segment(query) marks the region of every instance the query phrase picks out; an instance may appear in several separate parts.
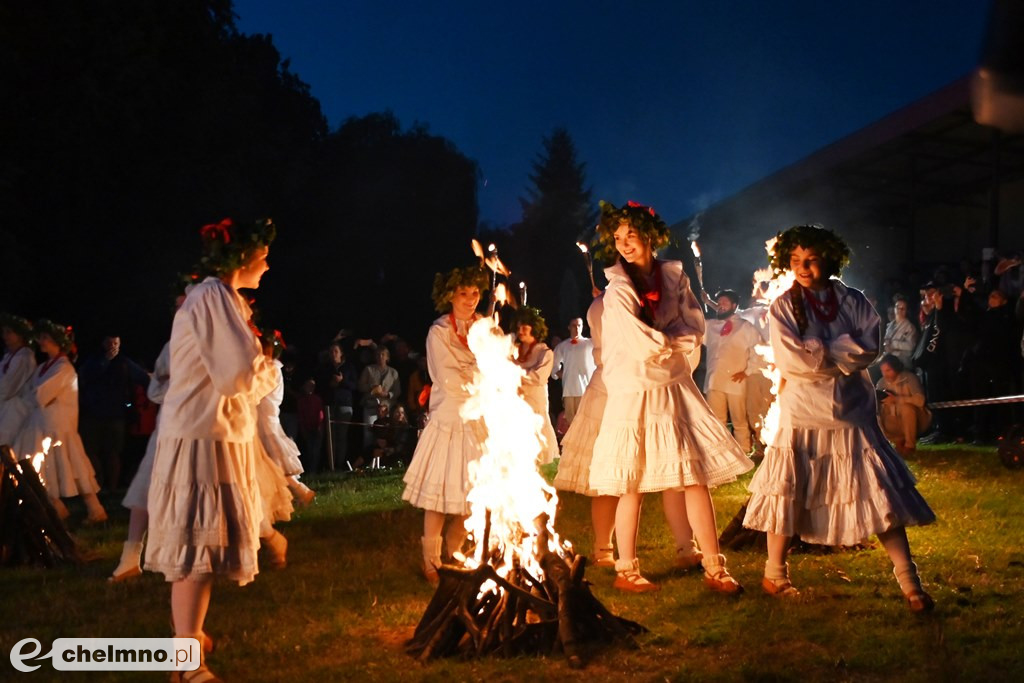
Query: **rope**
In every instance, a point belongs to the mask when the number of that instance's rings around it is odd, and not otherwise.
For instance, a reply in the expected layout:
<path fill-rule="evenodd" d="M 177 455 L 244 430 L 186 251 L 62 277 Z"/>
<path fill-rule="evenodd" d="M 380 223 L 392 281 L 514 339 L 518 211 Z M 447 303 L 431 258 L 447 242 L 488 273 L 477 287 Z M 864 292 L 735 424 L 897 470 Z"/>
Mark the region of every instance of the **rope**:
<path fill-rule="evenodd" d="M 935 409 L 976 406 L 992 405 L 1016 403 L 1024 402 L 1024 395 L 984 398 L 947 401 L 926 404 L 928 408 Z"/>

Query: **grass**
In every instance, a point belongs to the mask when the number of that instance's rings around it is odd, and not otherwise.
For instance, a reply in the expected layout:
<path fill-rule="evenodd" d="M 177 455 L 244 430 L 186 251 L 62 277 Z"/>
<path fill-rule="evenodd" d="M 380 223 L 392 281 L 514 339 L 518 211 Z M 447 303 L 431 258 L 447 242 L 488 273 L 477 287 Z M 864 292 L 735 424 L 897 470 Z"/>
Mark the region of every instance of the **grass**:
<path fill-rule="evenodd" d="M 705 592 L 697 574 L 675 575 L 670 571 L 673 548 L 656 495 L 644 509 L 639 548 L 646 572 L 663 587 L 657 594 L 627 595 L 612 591 L 609 570 L 588 570 L 596 594 L 616 613 L 640 622 L 650 629 L 636 652 L 619 648 L 597 651 L 584 672 L 573 671 L 558 657 L 419 663 L 403 653 L 402 642 L 409 637 L 433 591 L 418 576 L 421 513 L 402 504 L 400 476 L 334 476 L 309 480 L 318 493 L 317 503 L 280 528 L 290 540 L 288 569 L 261 574 L 251 586 L 217 582 L 206 629 L 219 640 L 210 666 L 229 681 L 338 680 L 383 681 L 583 681 L 606 680 L 669 681 L 898 681 L 1024 680 L 1020 638 L 1024 631 L 1024 471 L 1004 470 L 992 449 L 921 449 L 911 462 L 922 492 L 940 518 L 934 526 L 909 529 L 913 552 L 938 608 L 930 617 L 914 617 L 905 607 L 882 548 L 823 555 L 803 554 L 791 556 L 791 574 L 804 595 L 798 603 L 782 603 L 762 594 L 758 586 L 765 555 L 756 549 L 729 553 L 729 567 L 749 591 L 736 600 Z M 116 562 L 128 519 L 113 497 L 103 501 L 116 515 L 105 529 L 78 529 L 77 537 L 93 559 L 83 566 L 56 569 L 10 568 L 0 569 L 0 679 L 21 679 L 5 660 L 15 641 L 36 637 L 45 647 L 56 637 L 156 637 L 169 635 L 168 587 L 159 576 L 149 574 L 131 584 L 111 585 L 104 581 Z M 590 552 L 589 500 L 566 493 L 561 503 L 558 530 L 583 552 Z M 746 497 L 744 480 L 714 491 L 721 529 Z M 159 673 L 78 673 L 75 681 L 165 680 Z M 25 680 L 56 680 L 58 674 L 46 664 Z"/>

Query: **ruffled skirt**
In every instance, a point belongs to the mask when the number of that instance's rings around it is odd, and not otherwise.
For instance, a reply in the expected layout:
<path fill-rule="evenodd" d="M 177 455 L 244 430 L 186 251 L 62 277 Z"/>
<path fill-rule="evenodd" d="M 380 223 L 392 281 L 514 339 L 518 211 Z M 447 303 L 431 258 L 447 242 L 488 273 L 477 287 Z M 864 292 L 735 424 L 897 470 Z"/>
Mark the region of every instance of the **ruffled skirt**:
<path fill-rule="evenodd" d="M 419 440 L 404 478 L 406 486 L 402 498 L 415 507 L 453 515 L 467 515 L 471 512 L 466 498 L 470 488 L 468 464 L 481 456 L 486 435 L 486 428 L 481 420 L 463 420 L 457 416 L 437 415 L 431 417 Z"/>
<path fill-rule="evenodd" d="M 826 545 L 855 545 L 876 534 L 902 526 L 925 525 L 935 520 L 935 515 L 916 488 L 914 476 L 875 424 L 864 428 L 849 426 L 835 430 L 786 428 L 780 430 L 749 485 L 751 494 L 743 524 L 748 528 L 788 536 L 799 535 L 803 541 Z"/>
<path fill-rule="evenodd" d="M 638 492 L 653 492 L 695 485 L 715 486 L 732 481 L 754 467 L 730 433 L 715 417 L 689 377 L 686 381 L 641 392 L 609 394 L 590 466 L 590 488 L 599 495 L 619 495 Z"/>
<path fill-rule="evenodd" d="M 299 448 L 291 438 L 287 436 L 279 420 L 266 420 L 261 419 L 259 423 L 258 434 L 263 447 L 269 456 L 283 472 L 285 476 L 301 475 L 304 471 L 301 464 Z"/>
<path fill-rule="evenodd" d="M 263 448 L 261 439 L 256 439 L 256 476 L 260 492 L 264 522 L 271 524 L 281 521 L 289 521 L 294 510 L 292 502 L 292 494 L 288 487 L 288 482 L 281 468 Z"/>
<path fill-rule="evenodd" d="M 40 474 L 48 495 L 55 497 L 72 497 L 83 494 L 95 493 L 100 490 L 93 468 L 77 431 L 51 430 L 47 425 L 42 413 L 37 411 L 32 413 L 26 421 L 24 427 L 15 440 L 14 450 L 19 459 L 43 452 L 43 440 L 47 437 L 51 438 L 51 445 L 45 456 Z"/>
<path fill-rule="evenodd" d="M 242 585 L 251 582 L 257 573 L 258 531 L 263 514 L 256 474 L 254 441 L 238 442 L 160 438 L 157 444 L 148 499 L 149 525 L 145 562 L 146 570 L 163 573 L 169 582 L 212 573 L 227 576 Z"/>
<path fill-rule="evenodd" d="M 580 402 L 576 415 L 562 440 L 562 452 L 553 486 L 557 489 L 595 497 L 597 493 L 590 485 L 590 470 L 595 443 L 599 432 L 607 399 L 607 393 L 597 371 L 592 378 Z"/>

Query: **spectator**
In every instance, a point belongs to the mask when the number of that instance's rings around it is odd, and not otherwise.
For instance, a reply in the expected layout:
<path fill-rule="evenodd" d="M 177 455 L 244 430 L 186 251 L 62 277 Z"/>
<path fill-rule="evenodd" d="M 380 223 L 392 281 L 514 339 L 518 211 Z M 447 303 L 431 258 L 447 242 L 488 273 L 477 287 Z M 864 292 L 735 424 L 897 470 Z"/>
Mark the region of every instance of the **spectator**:
<path fill-rule="evenodd" d="M 977 312 L 977 321 L 973 343 L 963 357 L 963 373 L 969 383 L 970 397 L 975 398 L 994 397 L 1015 394 L 1018 388 L 1017 379 L 1020 364 L 1016 346 L 1016 322 L 1003 290 L 996 289 L 989 292 L 987 310 Z M 1010 423 L 1012 409 L 1008 406 L 979 406 L 974 409 L 974 437 L 976 442 L 985 443 L 993 441 L 1000 430 L 998 425 Z"/>
<path fill-rule="evenodd" d="M 94 354 L 84 361 L 79 372 L 82 440 L 89 455 L 101 487 L 118 488 L 120 481 L 122 452 L 125 444 L 129 408 L 135 398 L 135 386 L 147 387 L 149 382 L 149 373 L 135 362 L 120 353 L 121 339 L 117 334 L 109 334 L 102 340 L 101 353 Z"/>
<path fill-rule="evenodd" d="M 919 340 L 920 334 L 917 328 L 908 318 L 908 304 L 904 295 L 898 294 L 893 297 L 894 320 L 888 323 L 884 336 L 883 349 L 886 354 L 890 354 L 898 358 L 904 367 L 909 369 L 913 369 L 913 355 Z"/>
<path fill-rule="evenodd" d="M 322 399 L 316 394 L 316 383 L 313 378 L 309 378 L 303 383 L 301 391 L 297 398 L 296 403 L 298 422 L 298 444 L 305 472 L 314 473 L 320 471 L 321 457 L 324 428 L 324 412 Z"/>
<path fill-rule="evenodd" d="M 1014 300 L 1024 292 L 1024 268 L 1022 268 L 1022 253 L 1018 251 L 1005 258 L 1000 259 L 994 268 L 994 274 L 999 280 L 999 287 L 1006 296 L 1007 300 Z"/>
<path fill-rule="evenodd" d="M 893 354 L 887 354 L 881 359 L 880 366 L 882 376 L 875 387 L 879 393 L 878 409 L 880 424 L 885 435 L 893 444 L 901 455 L 907 455 L 915 451 L 917 438 L 927 430 L 932 421 L 932 415 L 925 405 L 925 394 L 920 382 L 914 373 L 906 369 L 901 360 Z"/>
<path fill-rule="evenodd" d="M 410 377 L 406 395 L 406 406 L 412 422 L 417 424 L 419 416 L 425 414 L 429 403 L 430 388 L 432 381 L 429 374 L 426 355 L 419 355 L 416 359 L 416 368 Z"/>
<path fill-rule="evenodd" d="M 353 419 L 353 402 L 357 381 L 357 374 L 354 366 L 347 361 L 341 342 L 335 341 L 329 347 L 327 360 L 321 365 L 316 384 L 320 389 L 320 395 L 323 405 L 329 408 L 331 424 L 331 444 L 335 463 L 348 462 L 349 424 Z"/>
<path fill-rule="evenodd" d="M 369 446 L 373 439 L 372 426 L 377 419 L 379 406 L 384 405 L 390 410 L 400 391 L 398 372 L 387 364 L 391 355 L 385 347 L 379 347 L 375 353 L 375 363 L 364 368 L 359 378 L 358 389 L 363 396 L 362 400 L 364 427 L 364 446 Z"/>
<path fill-rule="evenodd" d="M 562 386 L 562 398 L 566 427 L 570 426 L 574 418 L 583 395 L 596 368 L 593 356 L 593 341 L 582 336 L 583 320 L 577 317 L 570 320 L 568 326 L 569 338 L 555 346 L 554 353 L 554 371 L 551 378 L 561 380 Z"/>

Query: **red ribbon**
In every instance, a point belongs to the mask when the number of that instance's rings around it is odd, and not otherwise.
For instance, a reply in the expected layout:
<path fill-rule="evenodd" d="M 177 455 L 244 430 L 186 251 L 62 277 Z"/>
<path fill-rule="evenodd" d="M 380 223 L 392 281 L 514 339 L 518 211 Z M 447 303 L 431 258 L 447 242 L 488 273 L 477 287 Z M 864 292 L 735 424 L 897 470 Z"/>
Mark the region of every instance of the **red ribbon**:
<path fill-rule="evenodd" d="M 226 218 L 216 224 L 209 224 L 202 227 L 200 231 L 201 236 L 206 239 L 220 239 L 225 244 L 230 243 L 230 229 L 233 225 L 231 218 Z"/>
<path fill-rule="evenodd" d="M 573 346 L 574 345 L 578 344 L 578 339 L 571 339 L 570 342 Z"/>
<path fill-rule="evenodd" d="M 722 328 L 720 332 L 721 336 L 726 336 L 731 333 L 733 327 L 733 323 L 731 319 L 726 321 Z"/>

